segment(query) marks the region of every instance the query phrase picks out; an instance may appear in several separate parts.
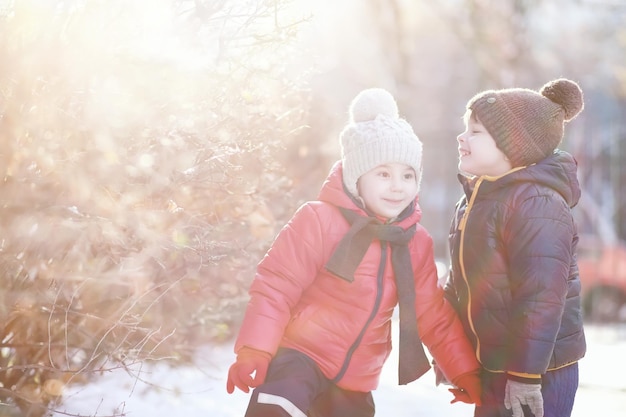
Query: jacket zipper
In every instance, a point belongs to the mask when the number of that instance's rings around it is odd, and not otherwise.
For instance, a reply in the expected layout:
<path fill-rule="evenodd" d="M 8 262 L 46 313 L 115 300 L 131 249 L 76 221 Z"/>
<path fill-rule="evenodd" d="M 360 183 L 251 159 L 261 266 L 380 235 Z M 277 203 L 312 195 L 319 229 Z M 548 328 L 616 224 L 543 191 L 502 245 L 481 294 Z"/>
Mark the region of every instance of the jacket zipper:
<path fill-rule="evenodd" d="M 345 375 L 351 360 L 352 356 L 357 348 L 358 348 L 367 329 L 375 317 L 379 309 L 382 300 L 383 290 L 383 282 L 385 267 L 387 260 L 387 243 L 383 241 L 380 242 L 381 248 L 381 259 L 378 270 L 377 277 L 377 290 L 375 302 L 372 310 L 368 319 L 362 328 L 354 342 L 348 350 L 342 366 L 338 373 L 332 381 L 336 384 Z"/>
<path fill-rule="evenodd" d="M 477 179 L 477 181 L 473 189 L 468 203 L 459 224 L 458 229 L 460 231 L 459 254 L 459 264 L 461 271 L 461 275 L 467 287 L 467 312 L 468 322 L 476 340 L 476 349 L 475 353 L 478 360 L 482 363 L 480 352 L 480 340 L 474 325 L 471 313 L 471 291 L 464 264 L 464 248 L 465 230 L 468 216 L 473 206 L 479 188 L 484 178 Z"/>

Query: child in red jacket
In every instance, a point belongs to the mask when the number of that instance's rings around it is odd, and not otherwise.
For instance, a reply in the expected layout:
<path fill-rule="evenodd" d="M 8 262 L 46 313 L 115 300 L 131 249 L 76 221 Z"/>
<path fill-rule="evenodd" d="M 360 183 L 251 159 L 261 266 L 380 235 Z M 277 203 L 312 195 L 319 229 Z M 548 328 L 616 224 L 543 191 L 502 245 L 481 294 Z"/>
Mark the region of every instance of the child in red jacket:
<path fill-rule="evenodd" d="M 371 417 L 376 412 L 371 391 L 377 387 L 382 368 L 391 351 L 391 319 L 396 304 L 400 309 L 399 384 L 406 384 L 422 376 L 431 366 L 422 345 L 426 346 L 445 375 L 456 387 L 452 389 L 456 401 L 480 404 L 479 364 L 454 311 L 444 299 L 442 289 L 438 287 L 432 238 L 419 222 L 421 215 L 418 198 L 422 167 L 422 145 L 409 124 L 399 116 L 396 101 L 386 90 L 375 88 L 362 91 L 350 104 L 350 121 L 341 133 L 342 159 L 334 165 L 316 200 L 303 204 L 283 228 L 259 265 L 250 289 L 250 299 L 235 346 L 237 360 L 228 370 L 227 391 L 231 394 L 236 386 L 245 392 L 254 387 L 246 417 L 280 416 Z"/>

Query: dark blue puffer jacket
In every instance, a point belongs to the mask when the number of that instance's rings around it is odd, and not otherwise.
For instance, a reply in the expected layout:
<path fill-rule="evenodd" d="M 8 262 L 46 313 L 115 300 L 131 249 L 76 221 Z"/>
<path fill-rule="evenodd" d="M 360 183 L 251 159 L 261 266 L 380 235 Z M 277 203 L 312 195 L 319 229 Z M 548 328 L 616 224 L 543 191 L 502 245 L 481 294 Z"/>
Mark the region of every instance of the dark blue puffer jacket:
<path fill-rule="evenodd" d="M 580 293 L 581 287 L 576 260 L 577 230 L 571 211 L 580 198 L 580 188 L 576 176 L 576 162 L 571 155 L 559 150 L 535 165 L 516 169 L 500 177 L 480 177 L 472 180 L 458 176 L 466 192 L 457 205 L 449 236 L 452 265 L 451 273 L 446 284 L 446 294 L 461 316 L 466 331 L 472 340 L 479 360 L 486 370 L 537 375 L 575 362 L 584 356 L 586 348 L 582 319 Z"/>

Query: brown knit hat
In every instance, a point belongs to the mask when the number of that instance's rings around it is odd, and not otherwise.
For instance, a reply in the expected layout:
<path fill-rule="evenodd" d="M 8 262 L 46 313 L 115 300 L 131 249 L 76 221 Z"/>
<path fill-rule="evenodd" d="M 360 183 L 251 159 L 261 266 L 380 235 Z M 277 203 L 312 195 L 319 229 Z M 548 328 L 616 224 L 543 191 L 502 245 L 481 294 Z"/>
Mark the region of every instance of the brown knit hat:
<path fill-rule="evenodd" d="M 563 139 L 565 122 L 569 122 L 581 112 L 584 106 L 582 92 L 577 83 L 567 79 L 557 79 L 544 85 L 538 92 L 530 89 L 516 88 L 484 91 L 471 98 L 467 106 L 485 127 L 495 141 L 497 146 L 509 159 L 513 167 L 525 166 L 538 162 L 552 153 Z"/>

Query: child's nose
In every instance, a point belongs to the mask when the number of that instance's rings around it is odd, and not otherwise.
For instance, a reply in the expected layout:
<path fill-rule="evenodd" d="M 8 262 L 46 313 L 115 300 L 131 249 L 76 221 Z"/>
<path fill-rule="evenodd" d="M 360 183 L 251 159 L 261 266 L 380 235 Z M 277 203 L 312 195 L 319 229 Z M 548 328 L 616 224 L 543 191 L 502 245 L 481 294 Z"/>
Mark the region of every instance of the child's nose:
<path fill-rule="evenodd" d="M 402 188 L 401 183 L 402 185 L 402 178 L 396 177 L 394 177 L 391 182 L 392 189 L 400 189 Z"/>

